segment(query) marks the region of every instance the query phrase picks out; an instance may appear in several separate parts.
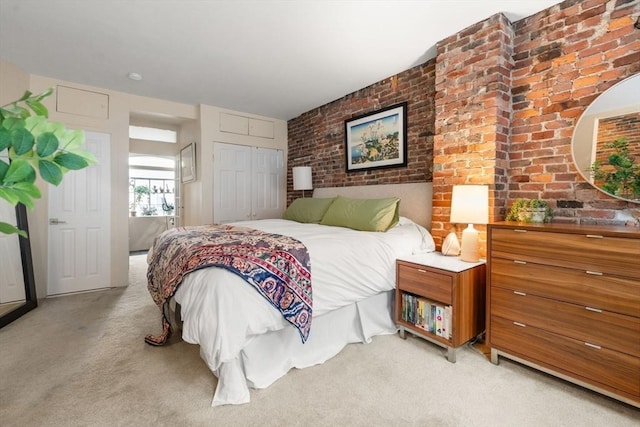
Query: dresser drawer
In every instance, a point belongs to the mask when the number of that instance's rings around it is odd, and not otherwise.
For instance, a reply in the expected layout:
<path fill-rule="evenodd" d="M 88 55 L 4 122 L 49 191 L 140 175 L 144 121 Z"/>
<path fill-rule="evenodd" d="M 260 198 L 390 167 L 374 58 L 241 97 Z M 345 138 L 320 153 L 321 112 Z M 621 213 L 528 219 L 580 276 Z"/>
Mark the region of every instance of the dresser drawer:
<path fill-rule="evenodd" d="M 532 326 L 565 336 L 638 357 L 640 357 L 640 318 L 622 315 L 604 311 L 595 311 L 590 307 L 580 306 L 500 288 L 492 288 L 491 293 L 492 316 L 496 316 L 509 319 L 528 326 Z"/>
<path fill-rule="evenodd" d="M 440 273 L 432 270 L 426 267 L 416 266 L 409 264 L 398 263 L 398 279 L 397 286 L 402 290 L 415 294 L 420 295 L 438 302 L 451 305 L 452 303 L 452 295 L 453 281 L 452 276 Z"/>
<path fill-rule="evenodd" d="M 579 269 L 640 279 L 640 239 L 583 234 L 578 234 L 524 230 L 516 228 L 491 228 L 491 257 L 497 257 Z"/>
<path fill-rule="evenodd" d="M 580 341 L 560 336 L 531 326 L 525 327 L 515 325 L 512 321 L 496 316 L 491 316 L 491 345 L 497 349 L 523 358 L 568 372 L 578 376 L 593 384 L 609 389 L 614 389 L 636 396 L 640 396 L 640 359 L 626 354 L 604 348 L 594 348 Z"/>
<path fill-rule="evenodd" d="M 522 263 L 494 257 L 491 261 L 491 282 L 492 286 L 500 287 L 586 306 L 633 316 L 640 316 L 640 280 L 615 276 L 589 274 L 584 270 L 579 270 L 528 263 Z"/>

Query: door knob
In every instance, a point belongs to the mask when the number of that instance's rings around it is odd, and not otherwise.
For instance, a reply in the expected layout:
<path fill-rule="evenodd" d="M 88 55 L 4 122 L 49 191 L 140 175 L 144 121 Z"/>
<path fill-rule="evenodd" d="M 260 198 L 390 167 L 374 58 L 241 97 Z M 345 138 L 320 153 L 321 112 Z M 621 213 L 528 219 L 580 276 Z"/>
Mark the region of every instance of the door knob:
<path fill-rule="evenodd" d="M 57 218 L 50 218 L 49 220 L 49 224 L 52 225 L 62 224 L 66 224 L 66 221 L 57 220 L 59 219 Z"/>

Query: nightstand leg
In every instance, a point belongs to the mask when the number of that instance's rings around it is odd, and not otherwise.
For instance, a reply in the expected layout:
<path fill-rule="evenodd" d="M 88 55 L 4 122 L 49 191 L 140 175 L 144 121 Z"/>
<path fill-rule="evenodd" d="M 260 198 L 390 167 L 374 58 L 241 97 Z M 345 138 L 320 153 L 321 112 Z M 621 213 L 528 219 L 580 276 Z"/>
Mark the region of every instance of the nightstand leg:
<path fill-rule="evenodd" d="M 447 347 L 447 360 L 452 363 L 456 363 L 456 349 L 453 347 Z"/>
<path fill-rule="evenodd" d="M 406 332 L 404 328 L 402 327 L 400 327 L 399 330 L 399 334 L 400 338 L 405 339 L 406 339 Z"/>

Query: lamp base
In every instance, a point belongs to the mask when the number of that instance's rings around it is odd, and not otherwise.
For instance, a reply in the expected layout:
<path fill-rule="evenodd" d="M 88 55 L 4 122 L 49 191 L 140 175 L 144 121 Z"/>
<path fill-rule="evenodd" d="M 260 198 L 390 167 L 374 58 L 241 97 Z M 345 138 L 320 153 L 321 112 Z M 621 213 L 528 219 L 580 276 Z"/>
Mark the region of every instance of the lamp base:
<path fill-rule="evenodd" d="M 468 227 L 463 231 L 462 236 L 461 251 L 460 256 L 460 260 L 467 262 L 477 262 L 480 260 L 479 247 L 479 232 L 473 226 L 473 224 L 468 224 Z"/>

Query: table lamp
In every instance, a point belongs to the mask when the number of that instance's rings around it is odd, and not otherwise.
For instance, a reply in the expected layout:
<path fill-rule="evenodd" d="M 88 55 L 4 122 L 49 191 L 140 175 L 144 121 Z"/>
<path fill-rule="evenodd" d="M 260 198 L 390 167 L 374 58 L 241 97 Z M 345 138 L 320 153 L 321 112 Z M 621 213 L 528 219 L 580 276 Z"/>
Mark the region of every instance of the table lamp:
<path fill-rule="evenodd" d="M 460 259 L 467 262 L 478 262 L 480 258 L 479 251 L 479 234 L 472 224 L 488 224 L 488 185 L 453 185 L 452 194 L 450 222 L 458 224 L 468 224 L 467 228 L 463 231 L 462 236 Z"/>
<path fill-rule="evenodd" d="M 298 166 L 292 168 L 293 178 L 293 190 L 303 190 L 303 199 L 304 197 L 304 191 L 313 189 L 312 178 L 312 168 L 308 166 Z"/>

